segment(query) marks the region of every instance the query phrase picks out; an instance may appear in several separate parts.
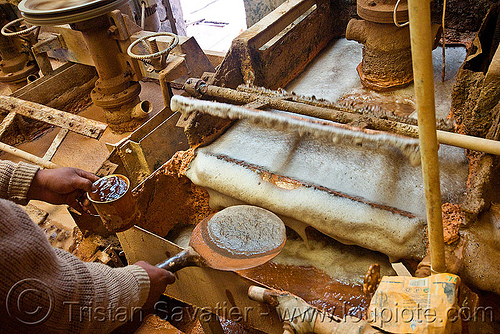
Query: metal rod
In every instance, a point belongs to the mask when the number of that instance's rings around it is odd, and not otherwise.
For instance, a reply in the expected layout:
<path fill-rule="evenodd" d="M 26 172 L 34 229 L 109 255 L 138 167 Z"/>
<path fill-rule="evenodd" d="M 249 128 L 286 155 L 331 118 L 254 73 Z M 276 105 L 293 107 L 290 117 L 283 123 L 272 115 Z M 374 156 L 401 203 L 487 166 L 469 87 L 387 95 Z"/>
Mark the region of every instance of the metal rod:
<path fill-rule="evenodd" d="M 369 128 L 398 134 L 414 138 L 418 138 L 419 131 L 417 126 L 386 119 L 382 119 L 372 116 L 353 113 L 347 111 L 308 105 L 302 103 L 284 100 L 280 98 L 264 96 L 256 93 L 242 92 L 236 90 L 205 84 L 199 84 L 199 82 L 186 83 L 186 91 L 191 95 L 196 97 L 199 93 L 203 96 L 217 98 L 239 104 L 245 104 L 257 102 L 264 105 L 277 109 L 333 121 L 344 124 L 354 122 L 363 122 L 367 124 Z M 471 150 L 479 151 L 500 156 L 500 142 L 493 140 L 460 134 L 452 132 L 437 130 L 437 138 L 440 143 Z"/>
<path fill-rule="evenodd" d="M 458 147 L 476 151 L 483 152 L 495 155 L 500 155 L 500 142 L 495 140 L 487 139 L 478 137 L 470 136 L 452 132 L 437 130 L 437 138 L 439 143 L 445 144 Z"/>
<path fill-rule="evenodd" d="M 431 269 L 437 272 L 446 272 L 445 262 L 442 214 L 438 155 L 438 145 L 436 127 L 434 88 L 434 79 L 432 59 L 432 47 L 430 9 L 430 2 L 419 0 L 408 0 L 408 4 L 412 57 L 416 102 L 418 113 L 418 122 L 423 175 L 425 191 L 427 218 L 431 261 Z"/>
<path fill-rule="evenodd" d="M 141 29 L 144 30 L 145 28 L 145 17 L 146 9 L 146 5 L 144 1 L 142 1 L 141 4 Z"/>
<path fill-rule="evenodd" d="M 177 35 L 178 33 L 176 25 L 176 19 L 174 18 L 171 6 L 169 0 L 162 0 L 162 3 L 165 9 L 166 13 L 166 17 L 162 22 L 168 19 L 171 27 L 172 33 L 176 34 Z"/>

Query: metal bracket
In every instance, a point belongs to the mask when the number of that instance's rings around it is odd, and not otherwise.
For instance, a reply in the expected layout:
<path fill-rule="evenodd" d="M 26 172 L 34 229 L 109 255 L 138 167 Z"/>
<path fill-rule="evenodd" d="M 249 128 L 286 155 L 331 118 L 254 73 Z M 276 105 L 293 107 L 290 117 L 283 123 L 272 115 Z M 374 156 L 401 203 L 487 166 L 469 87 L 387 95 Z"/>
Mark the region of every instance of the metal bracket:
<path fill-rule="evenodd" d="M 132 180 L 137 180 L 138 183 L 140 183 L 146 179 L 150 175 L 152 171 L 150 169 L 143 151 L 141 145 L 138 143 L 130 140 L 126 140 L 121 146 L 117 147 L 117 152 L 123 163 L 125 168 Z"/>

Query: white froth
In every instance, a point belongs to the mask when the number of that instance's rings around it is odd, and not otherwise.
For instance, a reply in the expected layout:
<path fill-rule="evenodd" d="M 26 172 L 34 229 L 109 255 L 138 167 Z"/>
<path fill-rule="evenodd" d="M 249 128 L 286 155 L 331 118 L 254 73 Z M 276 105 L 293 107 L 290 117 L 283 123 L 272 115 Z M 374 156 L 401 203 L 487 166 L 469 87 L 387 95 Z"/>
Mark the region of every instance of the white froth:
<path fill-rule="evenodd" d="M 299 119 L 291 116 L 287 113 L 281 113 L 266 111 L 259 111 L 233 105 L 229 104 L 206 101 L 183 97 L 176 94 L 171 101 L 171 107 L 173 111 L 177 111 L 188 114 L 196 111 L 222 118 L 236 119 L 246 119 L 256 124 L 263 124 L 270 128 L 293 131 L 301 136 L 309 135 L 318 138 L 325 138 L 332 143 L 336 143 L 341 141 L 351 145 L 362 145 L 366 148 L 375 149 L 389 147 L 397 148 L 409 159 L 412 165 L 417 165 L 420 163 L 419 140 L 414 138 L 407 137 L 374 130 L 364 130 L 360 128 L 350 127 L 330 121 L 316 119 L 309 117 Z"/>
<path fill-rule="evenodd" d="M 376 250 L 395 258 L 405 258 L 420 257 L 425 255 L 425 221 L 418 218 L 411 218 L 343 197 L 334 196 L 324 191 L 308 187 L 302 187 L 292 190 L 283 189 L 262 180 L 259 174 L 245 167 L 219 159 L 214 156 L 208 155 L 199 150 L 197 156 L 191 163 L 190 168 L 186 174 L 194 183 L 248 203 L 266 208 L 278 214 L 297 219 L 346 244 L 355 244 L 369 249 Z"/>

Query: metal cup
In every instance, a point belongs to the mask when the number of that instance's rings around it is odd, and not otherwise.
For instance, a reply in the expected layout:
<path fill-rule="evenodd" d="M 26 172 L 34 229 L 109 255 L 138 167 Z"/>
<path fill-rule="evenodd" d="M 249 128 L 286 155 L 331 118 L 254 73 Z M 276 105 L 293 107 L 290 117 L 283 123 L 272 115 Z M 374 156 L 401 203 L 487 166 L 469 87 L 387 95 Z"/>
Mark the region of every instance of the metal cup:
<path fill-rule="evenodd" d="M 118 178 L 126 182 L 126 190 L 116 198 L 109 200 L 103 201 L 95 196 L 100 196 L 94 192 L 90 193 L 87 193 L 87 197 L 92 204 L 99 215 L 106 229 L 114 233 L 124 231 L 133 226 L 140 217 L 140 213 L 138 209 L 137 204 L 133 197 L 131 192 L 129 179 L 125 176 L 117 174 L 113 174 L 104 177 L 92 184 L 99 190 L 99 185 L 103 179 Z"/>

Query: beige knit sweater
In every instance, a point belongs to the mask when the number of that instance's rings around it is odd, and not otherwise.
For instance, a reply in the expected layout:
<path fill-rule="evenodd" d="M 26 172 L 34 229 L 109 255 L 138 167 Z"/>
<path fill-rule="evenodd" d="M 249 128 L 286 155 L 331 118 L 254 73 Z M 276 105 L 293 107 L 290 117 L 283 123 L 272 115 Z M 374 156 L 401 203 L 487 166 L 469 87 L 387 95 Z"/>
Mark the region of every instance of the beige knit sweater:
<path fill-rule="evenodd" d="M 24 163 L 15 164 L 7 161 L 0 161 L 0 198 L 0 220 L 0 327 L 4 333 L 101 333 L 108 332 L 119 326 L 129 319 L 135 310 L 144 304 L 149 293 L 149 278 L 145 270 L 138 266 L 131 265 L 124 268 L 114 269 L 102 264 L 94 263 L 85 263 L 69 253 L 59 249 L 52 248 L 41 229 L 35 225 L 22 209 L 7 199 L 26 204 L 26 197 L 29 187 L 38 168 Z"/>

